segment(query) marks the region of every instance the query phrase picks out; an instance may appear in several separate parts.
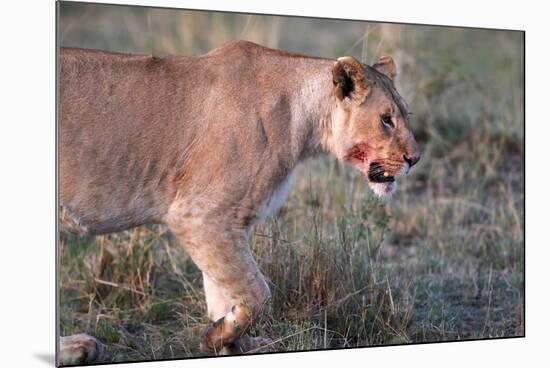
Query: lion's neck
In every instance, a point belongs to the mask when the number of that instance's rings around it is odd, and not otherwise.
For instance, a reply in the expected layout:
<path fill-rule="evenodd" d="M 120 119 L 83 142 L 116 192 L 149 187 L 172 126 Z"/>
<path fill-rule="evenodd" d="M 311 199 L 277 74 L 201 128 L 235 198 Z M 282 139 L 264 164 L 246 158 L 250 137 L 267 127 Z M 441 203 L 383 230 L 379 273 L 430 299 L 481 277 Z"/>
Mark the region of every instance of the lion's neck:
<path fill-rule="evenodd" d="M 292 149 L 297 155 L 300 161 L 309 157 L 331 152 L 332 121 L 336 104 L 333 93 L 332 73 L 331 73 L 333 61 L 327 60 L 313 60 L 317 65 L 308 69 L 308 73 L 302 73 L 301 88 L 297 90 L 294 97 L 296 100 L 293 106 L 292 120 L 290 124 L 291 136 L 291 145 Z"/>

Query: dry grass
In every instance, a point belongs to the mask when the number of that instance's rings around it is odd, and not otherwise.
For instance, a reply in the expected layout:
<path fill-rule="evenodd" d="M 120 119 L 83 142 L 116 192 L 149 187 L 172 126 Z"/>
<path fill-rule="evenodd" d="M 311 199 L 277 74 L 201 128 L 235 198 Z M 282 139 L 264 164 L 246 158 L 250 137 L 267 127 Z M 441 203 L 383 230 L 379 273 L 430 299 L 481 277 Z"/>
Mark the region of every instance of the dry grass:
<path fill-rule="evenodd" d="M 414 111 L 412 126 L 422 147 L 424 156 L 412 175 L 400 182 L 400 191 L 388 202 L 379 201 L 371 195 L 361 175 L 325 156 L 300 166 L 290 197 L 280 216 L 254 228 L 252 246 L 274 294 L 269 313 L 254 329 L 253 333 L 273 337 L 282 351 L 519 336 L 524 335 L 524 238 L 523 53 L 522 34 L 485 31 L 324 21 L 195 13 L 172 13 L 165 11 L 106 12 L 87 6 L 85 10 L 63 9 L 60 26 L 62 44 L 125 51 L 180 53 L 185 54 L 203 52 L 232 38 L 243 38 L 284 49 L 332 57 L 348 53 L 371 63 L 379 55 L 392 52 L 400 68 L 399 87 Z M 177 358 L 200 355 L 197 339 L 207 322 L 200 273 L 165 227 L 147 226 L 117 234 L 85 239 L 63 234 L 60 242 L 61 334 L 88 332 L 108 344 L 105 361 L 120 361 Z"/>

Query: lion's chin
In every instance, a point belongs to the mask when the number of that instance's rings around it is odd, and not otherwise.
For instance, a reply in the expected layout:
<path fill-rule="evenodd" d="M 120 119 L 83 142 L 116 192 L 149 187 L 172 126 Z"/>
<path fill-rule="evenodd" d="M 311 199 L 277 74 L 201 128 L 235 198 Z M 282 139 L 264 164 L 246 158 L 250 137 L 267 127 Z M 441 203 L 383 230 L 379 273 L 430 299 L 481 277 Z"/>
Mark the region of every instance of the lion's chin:
<path fill-rule="evenodd" d="M 380 197 L 386 197 L 390 196 L 396 191 L 397 187 L 396 181 L 392 182 L 379 183 L 371 182 L 369 180 L 369 185 L 375 194 Z"/>

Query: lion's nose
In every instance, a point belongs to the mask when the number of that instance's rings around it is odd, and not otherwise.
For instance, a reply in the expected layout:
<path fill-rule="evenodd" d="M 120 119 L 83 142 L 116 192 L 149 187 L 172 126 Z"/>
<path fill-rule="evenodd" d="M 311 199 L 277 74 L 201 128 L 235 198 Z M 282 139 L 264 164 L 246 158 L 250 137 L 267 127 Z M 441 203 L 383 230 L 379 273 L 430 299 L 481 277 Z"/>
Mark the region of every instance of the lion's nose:
<path fill-rule="evenodd" d="M 406 155 L 403 156 L 403 157 L 405 161 L 409 164 L 410 167 L 413 167 L 420 159 L 420 155 L 416 155 L 411 157 L 409 157 Z"/>

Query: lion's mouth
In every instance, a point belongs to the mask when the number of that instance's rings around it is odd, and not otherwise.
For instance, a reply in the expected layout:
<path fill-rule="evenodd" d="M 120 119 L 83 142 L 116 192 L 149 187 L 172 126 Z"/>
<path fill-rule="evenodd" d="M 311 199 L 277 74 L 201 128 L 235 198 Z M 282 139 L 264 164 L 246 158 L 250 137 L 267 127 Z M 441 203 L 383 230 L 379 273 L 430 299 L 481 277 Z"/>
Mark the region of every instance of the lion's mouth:
<path fill-rule="evenodd" d="M 380 163 L 372 162 L 369 166 L 367 174 L 369 185 L 376 195 L 380 197 L 384 197 L 393 193 L 396 191 L 397 185 L 395 176 L 389 174 Z"/>
<path fill-rule="evenodd" d="M 389 173 L 385 171 L 381 164 L 374 162 L 372 162 L 369 167 L 368 176 L 369 180 L 373 182 L 374 183 L 391 183 L 395 182 L 395 177 L 391 175 L 389 175 Z"/>
<path fill-rule="evenodd" d="M 370 162 L 368 158 L 368 146 L 364 144 L 358 144 L 351 149 L 346 157 L 348 161 L 349 161 L 361 171 L 367 177 L 369 185 L 377 196 L 384 197 L 394 192 L 397 188 L 396 177 L 388 172 L 381 163 L 374 161 Z"/>

